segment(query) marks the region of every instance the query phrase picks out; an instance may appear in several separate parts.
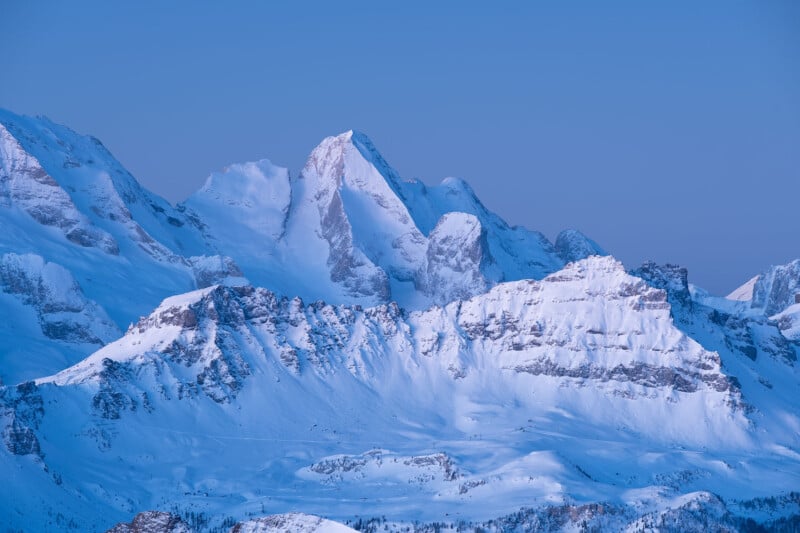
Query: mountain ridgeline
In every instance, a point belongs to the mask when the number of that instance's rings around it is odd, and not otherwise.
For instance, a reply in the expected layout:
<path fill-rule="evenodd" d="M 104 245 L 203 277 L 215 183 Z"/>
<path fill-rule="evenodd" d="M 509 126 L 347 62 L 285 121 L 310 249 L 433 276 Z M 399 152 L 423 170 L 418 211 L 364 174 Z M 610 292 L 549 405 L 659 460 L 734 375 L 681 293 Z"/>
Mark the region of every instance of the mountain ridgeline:
<path fill-rule="evenodd" d="M 628 269 L 580 231 L 566 229 L 552 243 L 540 233 L 509 225 L 482 204 L 465 182 L 449 177 L 436 186 L 400 178 L 365 135 L 352 131 L 324 139 L 296 174 L 264 160 L 233 165 L 210 176 L 201 189 L 175 207 L 142 187 L 99 142 L 50 121 L 0 112 L 0 475 L 14 486 L 0 497 L 0 530 L 153 532 L 272 531 L 680 531 L 795 530 L 800 522 L 800 415 L 798 409 L 800 334 L 800 260 L 767 270 L 723 299 L 690 284 L 685 268 L 651 263 Z"/>

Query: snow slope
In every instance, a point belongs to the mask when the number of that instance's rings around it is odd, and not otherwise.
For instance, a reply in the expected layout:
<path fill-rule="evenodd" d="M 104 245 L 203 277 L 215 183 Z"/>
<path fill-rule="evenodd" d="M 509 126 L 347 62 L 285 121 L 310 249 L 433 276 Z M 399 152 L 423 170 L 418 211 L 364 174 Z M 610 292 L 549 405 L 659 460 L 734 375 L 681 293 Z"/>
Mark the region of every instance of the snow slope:
<path fill-rule="evenodd" d="M 711 491 L 728 501 L 780 494 L 795 487 L 798 470 L 796 415 L 784 413 L 784 427 L 754 419 L 748 399 L 715 353 L 707 350 L 673 326 L 667 294 L 630 275 L 611 257 L 590 257 L 541 280 L 505 283 L 468 300 L 409 314 L 393 304 L 364 309 L 281 298 L 262 288 L 216 286 L 168 299 L 116 341 L 75 366 L 37 383 L 4 391 L 6 446 L 18 455 L 2 453 L 4 475 L 24 476 L 26 486 L 15 498 L 0 502 L 11 526 L 33 531 L 47 529 L 48 514 L 33 511 L 43 506 L 72 520 L 84 530 L 102 530 L 142 510 L 177 505 L 181 512 L 203 512 L 217 520 L 296 510 L 343 520 L 365 512 L 399 521 L 436 520 L 457 512 L 464 520 L 486 520 L 532 505 L 588 504 L 600 500 L 647 509 L 692 491 Z"/>
<path fill-rule="evenodd" d="M 748 302 L 752 300 L 754 287 L 758 280 L 760 276 L 754 276 L 754 277 L 730 293 L 726 298 L 737 301 L 746 301 Z"/>

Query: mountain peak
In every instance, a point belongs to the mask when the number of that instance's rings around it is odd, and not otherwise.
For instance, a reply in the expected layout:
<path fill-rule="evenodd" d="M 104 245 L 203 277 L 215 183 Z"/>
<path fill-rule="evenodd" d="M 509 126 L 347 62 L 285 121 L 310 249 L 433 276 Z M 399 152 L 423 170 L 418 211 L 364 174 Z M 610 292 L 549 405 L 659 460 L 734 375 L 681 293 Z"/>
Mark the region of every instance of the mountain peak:
<path fill-rule="evenodd" d="M 325 137 L 311 153 L 305 170 L 309 169 L 309 165 L 313 165 L 317 172 L 330 168 L 342 172 L 342 166 L 347 154 L 357 153 L 367 163 L 373 166 L 398 194 L 400 189 L 392 182 L 399 181 L 399 176 L 396 171 L 389 166 L 372 141 L 367 135 L 357 130 L 348 130 L 338 135 Z"/>
<path fill-rule="evenodd" d="M 603 256 L 608 255 L 596 242 L 590 239 L 583 233 L 575 229 L 567 229 L 559 233 L 555 242 L 555 249 L 557 254 L 567 263 L 577 261 L 592 256 Z"/>

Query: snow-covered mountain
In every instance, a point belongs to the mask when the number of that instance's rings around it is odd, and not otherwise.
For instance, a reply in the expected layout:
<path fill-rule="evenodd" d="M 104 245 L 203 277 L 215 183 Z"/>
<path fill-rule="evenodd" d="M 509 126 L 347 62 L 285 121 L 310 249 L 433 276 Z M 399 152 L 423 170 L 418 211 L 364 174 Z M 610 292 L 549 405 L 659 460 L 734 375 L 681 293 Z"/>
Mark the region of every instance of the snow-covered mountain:
<path fill-rule="evenodd" d="M 500 281 L 543 277 L 564 265 L 561 255 L 541 234 L 510 227 L 483 207 L 466 184 L 452 178 L 435 188 L 401 180 L 363 134 L 350 132 L 324 140 L 313 152 L 297 177 L 267 161 L 231 165 L 225 171 L 211 175 L 204 186 L 177 208 L 142 187 L 97 139 L 76 133 L 45 118 L 29 118 L 0 110 L 0 227 L 0 253 L 33 254 L 66 270 L 74 279 L 59 290 L 68 291 L 73 284 L 97 307 L 99 321 L 109 317 L 120 331 L 151 310 L 165 297 L 216 283 L 242 283 L 246 279 L 284 295 L 342 303 L 376 304 L 397 301 L 406 308 L 419 309 L 478 294 Z M 0 372 L 0 380 L 12 383 L 50 373 L 89 354 L 96 343 L 82 347 L 72 344 L 62 355 L 36 357 L 41 364 L 24 365 L 25 358 L 7 356 Z M 457 266 L 445 255 L 460 246 L 470 247 L 474 262 L 460 261 Z M 44 352 L 64 352 L 63 343 L 50 343 L 47 335 L 37 341 Z M 10 329 L 24 328 L 31 320 L 10 312 Z M 471 226 L 461 226 L 456 211 L 474 215 Z M 584 247 L 569 256 L 574 259 L 586 254 Z M 22 305 L 36 306 L 29 297 Z"/>
<path fill-rule="evenodd" d="M 791 451 L 797 446 L 797 414 L 786 408 L 778 425 L 769 396 L 746 393 L 745 378 L 726 369 L 746 370 L 737 351 L 725 352 L 725 361 L 674 326 L 668 294 L 630 275 L 612 258 L 591 257 L 540 280 L 503 283 L 471 299 L 409 313 L 393 304 L 364 309 L 282 298 L 263 288 L 216 286 L 169 298 L 117 340 L 78 364 L 48 378 L 4 391 L 6 447 L 19 456 L 3 473 L 27 479 L 25 491 L 11 505 L 9 516 L 23 516 L 35 528 L 47 528 L 49 516 L 32 521 L 38 507 L 51 505 L 77 524 L 91 524 L 100 511 L 114 523 L 140 510 L 180 501 L 180 510 L 224 518 L 297 509 L 342 520 L 365 511 L 397 521 L 432 521 L 457 511 L 462 519 L 479 522 L 534 505 L 585 505 L 600 500 L 623 509 L 634 503 L 641 512 L 655 512 L 687 492 L 713 493 L 729 501 L 775 496 L 794 489 L 800 464 Z M 767 363 L 789 377 L 773 385 L 790 389 L 800 382 L 792 362 L 770 355 Z M 331 509 L 331 490 L 338 503 Z"/>
<path fill-rule="evenodd" d="M 449 178 L 436 187 L 427 187 L 419 181 L 405 181 L 388 165 L 368 138 L 361 133 L 351 131 L 326 139 L 314 149 L 297 177 L 265 160 L 232 167 L 210 176 L 203 188 L 182 204 L 194 220 L 203 220 L 204 230 L 217 250 L 232 257 L 254 283 L 291 295 L 337 303 L 361 303 L 367 305 L 396 301 L 406 308 L 422 309 L 432 303 L 445 304 L 457 298 L 479 294 L 498 282 L 522 279 L 539 279 L 561 268 L 565 262 L 604 252 L 597 245 L 574 230 L 566 233 L 559 251 L 541 234 L 510 226 L 486 209 L 463 181 Z M 462 246 L 470 250 L 455 270 L 447 254 Z"/>
<path fill-rule="evenodd" d="M 210 176 L 203 187 L 177 208 L 142 188 L 99 142 L 44 119 L 20 117 L 4 111 L 0 113 L 0 433 L 0 475 L 14 488 L 0 496 L 0 529 L 104 531 L 398 531 L 734 530 L 758 527 L 790 530 L 800 522 L 800 414 L 797 407 L 800 310 L 788 299 L 797 284 L 793 264 L 768 270 L 732 300 L 716 298 L 689 284 L 685 268 L 649 263 L 629 271 L 589 237 L 567 229 L 551 244 L 542 234 L 511 226 L 483 206 L 466 183 L 450 177 L 434 188 L 398 177 L 365 135 L 353 131 L 323 140 L 297 174 L 264 161 L 234 165 Z"/>
<path fill-rule="evenodd" d="M 162 199 L 143 189 L 96 138 L 83 136 L 43 118 L 22 117 L 0 109 L 0 253 L 4 258 L 3 300 L 16 293 L 16 301 L 3 308 L 4 325 L 34 343 L 21 343 L 13 334 L 0 337 L 0 350 L 3 354 L 0 380 L 13 383 L 49 373 L 80 360 L 100 345 L 93 340 L 110 341 L 139 316 L 150 311 L 162 298 L 208 283 L 217 283 L 242 274 L 227 259 L 207 257 L 213 253 L 203 238 L 199 221 L 194 221 Z M 90 330 L 77 334 L 92 342 L 76 343 L 74 337 L 67 347 L 61 339 L 44 330 L 54 321 L 42 320 L 42 309 L 48 309 L 47 295 L 80 294 L 91 306 L 69 303 L 70 312 L 89 312 L 84 321 L 105 323 L 110 318 L 113 324 L 98 335 Z M 46 287 L 31 293 L 24 285 L 13 286 L 23 278 L 34 284 L 44 272 Z M 25 350 L 36 353 L 32 358 L 20 354 Z M 37 321 L 42 325 L 42 335 L 36 332 Z M 224 263 L 229 271 L 218 271 Z"/>

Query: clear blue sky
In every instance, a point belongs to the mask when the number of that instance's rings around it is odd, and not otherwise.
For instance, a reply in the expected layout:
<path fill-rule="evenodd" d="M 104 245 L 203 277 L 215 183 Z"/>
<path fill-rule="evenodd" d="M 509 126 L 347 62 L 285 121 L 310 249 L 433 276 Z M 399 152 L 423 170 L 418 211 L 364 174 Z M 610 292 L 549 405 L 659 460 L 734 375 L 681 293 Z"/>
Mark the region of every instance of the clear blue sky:
<path fill-rule="evenodd" d="M 98 136 L 144 185 L 172 201 L 183 200 L 213 171 L 233 162 L 267 158 L 296 172 L 309 151 L 325 136 L 353 128 L 366 132 L 401 175 L 433 183 L 451 174 L 468 180 L 486 205 L 513 223 L 542 231 L 551 239 L 564 227 L 580 228 L 632 268 L 646 259 L 687 265 L 691 282 L 723 294 L 769 265 L 800 257 L 800 1 L 505 2 L 154 2 L 0 0 L 0 106 L 24 114 L 43 114 L 74 129 Z"/>

